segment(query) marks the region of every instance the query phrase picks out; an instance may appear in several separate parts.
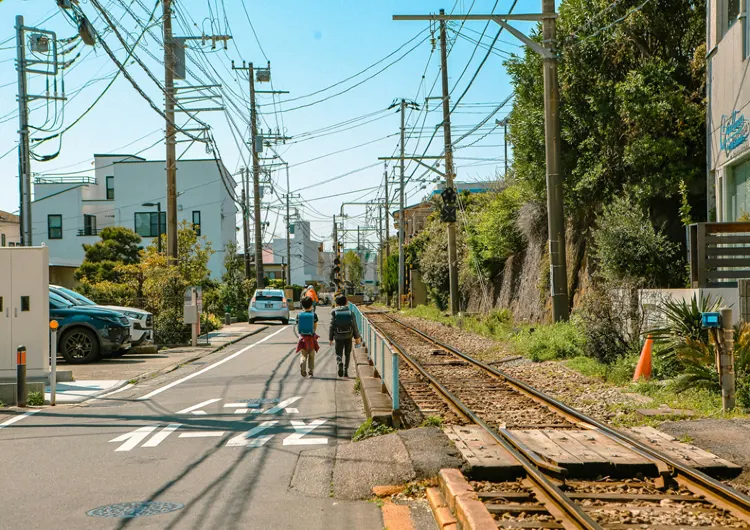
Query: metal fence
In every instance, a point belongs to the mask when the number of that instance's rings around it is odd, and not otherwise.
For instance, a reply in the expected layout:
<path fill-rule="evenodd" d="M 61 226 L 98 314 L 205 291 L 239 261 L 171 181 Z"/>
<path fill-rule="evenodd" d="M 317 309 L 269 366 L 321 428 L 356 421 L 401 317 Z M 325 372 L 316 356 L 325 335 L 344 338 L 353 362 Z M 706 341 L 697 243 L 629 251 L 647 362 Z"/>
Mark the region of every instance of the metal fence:
<path fill-rule="evenodd" d="M 356 305 L 350 304 L 351 309 L 355 317 L 364 344 L 367 348 L 368 359 L 375 370 L 375 377 L 379 377 L 383 386 L 391 397 L 392 401 L 392 410 L 396 413 L 399 409 L 399 354 L 392 349 L 389 343 L 385 338 L 370 322 L 362 313 Z"/>

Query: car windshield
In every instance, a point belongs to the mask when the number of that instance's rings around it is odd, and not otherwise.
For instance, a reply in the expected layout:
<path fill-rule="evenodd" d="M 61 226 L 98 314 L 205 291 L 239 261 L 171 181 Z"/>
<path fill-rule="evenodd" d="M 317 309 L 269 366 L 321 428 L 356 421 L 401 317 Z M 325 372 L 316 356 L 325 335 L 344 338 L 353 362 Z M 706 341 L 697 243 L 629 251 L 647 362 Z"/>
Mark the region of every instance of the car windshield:
<path fill-rule="evenodd" d="M 255 298 L 256 296 L 256 300 L 269 301 L 281 301 L 285 298 L 283 292 L 279 291 L 256 291 Z"/>
<path fill-rule="evenodd" d="M 56 308 L 67 308 L 74 307 L 74 304 L 70 301 L 62 296 L 50 290 L 49 295 L 50 304 Z"/>
<path fill-rule="evenodd" d="M 94 302 L 81 294 L 66 288 L 62 287 L 55 287 L 54 290 L 59 294 L 69 300 L 76 305 L 84 305 L 89 306 L 98 305 Z"/>

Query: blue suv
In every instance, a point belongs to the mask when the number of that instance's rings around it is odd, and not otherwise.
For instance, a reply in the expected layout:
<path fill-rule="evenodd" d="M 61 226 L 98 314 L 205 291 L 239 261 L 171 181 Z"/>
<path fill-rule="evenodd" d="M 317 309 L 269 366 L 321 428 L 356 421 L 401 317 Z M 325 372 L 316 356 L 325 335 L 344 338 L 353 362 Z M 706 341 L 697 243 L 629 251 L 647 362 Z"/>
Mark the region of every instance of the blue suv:
<path fill-rule="evenodd" d="M 114 353 L 121 349 L 129 347 L 130 339 L 130 324 L 128 318 L 118 312 L 97 307 L 77 306 L 62 296 L 50 291 L 49 298 L 50 319 L 58 321 L 58 351 L 69 364 L 81 364 L 96 361 L 104 354 Z"/>

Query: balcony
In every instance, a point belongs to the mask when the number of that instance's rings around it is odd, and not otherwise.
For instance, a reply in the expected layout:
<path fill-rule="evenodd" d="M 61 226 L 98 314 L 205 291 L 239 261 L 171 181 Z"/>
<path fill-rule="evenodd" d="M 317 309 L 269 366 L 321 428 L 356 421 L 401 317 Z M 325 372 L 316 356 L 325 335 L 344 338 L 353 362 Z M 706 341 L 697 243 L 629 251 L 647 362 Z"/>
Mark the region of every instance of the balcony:
<path fill-rule="evenodd" d="M 94 177 L 84 176 L 43 176 L 34 178 L 34 184 L 96 184 L 96 180 Z"/>
<path fill-rule="evenodd" d="M 79 229 L 77 235 L 80 236 L 96 236 L 100 234 L 101 229 L 93 228 L 86 228 L 82 229 Z"/>

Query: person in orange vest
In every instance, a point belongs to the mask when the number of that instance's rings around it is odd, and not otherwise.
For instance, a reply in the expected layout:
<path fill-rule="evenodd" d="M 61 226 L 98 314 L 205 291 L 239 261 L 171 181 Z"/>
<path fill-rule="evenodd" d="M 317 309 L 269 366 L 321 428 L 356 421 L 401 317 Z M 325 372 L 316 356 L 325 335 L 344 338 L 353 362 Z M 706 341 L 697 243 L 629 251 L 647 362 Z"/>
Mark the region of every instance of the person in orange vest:
<path fill-rule="evenodd" d="M 319 298 L 317 293 L 312 285 L 308 285 L 304 295 L 312 299 L 313 303 L 313 311 L 314 313 L 319 302 Z"/>

